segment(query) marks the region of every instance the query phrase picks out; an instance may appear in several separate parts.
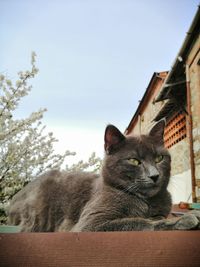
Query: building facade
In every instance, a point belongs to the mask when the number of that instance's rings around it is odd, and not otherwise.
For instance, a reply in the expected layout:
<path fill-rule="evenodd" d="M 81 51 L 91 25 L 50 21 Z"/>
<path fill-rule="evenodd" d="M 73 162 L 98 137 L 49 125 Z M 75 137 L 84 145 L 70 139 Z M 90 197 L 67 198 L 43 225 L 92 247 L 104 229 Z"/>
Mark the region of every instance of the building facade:
<path fill-rule="evenodd" d="M 181 201 L 200 202 L 200 6 L 197 11 L 186 37 L 170 71 L 166 72 L 154 73 L 143 97 L 136 111 L 125 132 L 126 135 L 131 135 L 147 133 L 154 123 L 163 118 L 167 119 L 164 136 L 165 145 L 168 149 L 172 158 L 171 180 L 168 188 L 172 195 L 173 202 L 178 203 Z"/>

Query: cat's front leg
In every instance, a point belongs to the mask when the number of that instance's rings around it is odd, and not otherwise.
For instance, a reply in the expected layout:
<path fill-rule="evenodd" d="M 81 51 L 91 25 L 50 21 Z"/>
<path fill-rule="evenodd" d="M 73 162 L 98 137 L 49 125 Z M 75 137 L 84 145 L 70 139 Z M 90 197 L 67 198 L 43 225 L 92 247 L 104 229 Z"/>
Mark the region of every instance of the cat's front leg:
<path fill-rule="evenodd" d="M 165 219 L 154 221 L 149 219 L 141 218 L 127 218 L 117 219 L 109 221 L 107 221 L 103 223 L 98 223 L 98 221 L 94 221 L 84 225 L 73 228 L 72 231 L 80 231 L 78 232 L 87 231 L 95 232 L 102 231 L 149 231 L 172 230 L 187 230 L 196 229 L 198 228 L 200 224 L 200 220 L 198 219 L 197 215 L 189 213 L 179 218 Z"/>
<path fill-rule="evenodd" d="M 98 232 L 119 231 L 140 231 L 147 230 L 152 231 L 154 230 L 154 226 L 153 221 L 141 218 L 122 218 L 118 219 L 110 220 L 109 221 L 105 219 L 103 223 L 103 220 L 95 220 L 87 221 L 87 223 L 79 223 L 74 226 L 71 231 L 74 232 Z"/>
<path fill-rule="evenodd" d="M 186 230 L 197 229 L 200 225 L 200 221 L 197 216 L 198 215 L 192 214 L 185 214 L 185 215 L 179 218 L 165 219 L 154 221 L 149 219 L 137 218 L 131 218 L 116 220 L 112 221 L 101 226 L 97 227 L 99 231 L 103 230 L 104 231 L 149 231 L 170 230 Z"/>
<path fill-rule="evenodd" d="M 200 213 L 188 213 L 179 218 L 166 219 L 154 222 L 154 230 L 158 231 L 159 230 L 185 230 L 200 229 Z"/>
<path fill-rule="evenodd" d="M 197 218 L 199 222 L 197 228 L 198 229 L 200 230 L 200 210 L 192 210 L 190 211 L 186 214 L 190 214 L 193 215 Z"/>

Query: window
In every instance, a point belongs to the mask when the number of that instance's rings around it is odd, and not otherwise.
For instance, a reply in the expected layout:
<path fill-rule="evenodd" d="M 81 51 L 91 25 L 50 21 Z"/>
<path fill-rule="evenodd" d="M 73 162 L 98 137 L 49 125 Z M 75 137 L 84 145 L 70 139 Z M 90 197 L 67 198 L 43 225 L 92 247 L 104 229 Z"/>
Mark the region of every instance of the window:
<path fill-rule="evenodd" d="M 172 146 L 185 138 L 186 138 L 186 115 L 182 113 L 177 113 L 167 124 L 165 128 L 164 134 L 164 138 L 165 146 L 167 148 L 173 147 Z"/>

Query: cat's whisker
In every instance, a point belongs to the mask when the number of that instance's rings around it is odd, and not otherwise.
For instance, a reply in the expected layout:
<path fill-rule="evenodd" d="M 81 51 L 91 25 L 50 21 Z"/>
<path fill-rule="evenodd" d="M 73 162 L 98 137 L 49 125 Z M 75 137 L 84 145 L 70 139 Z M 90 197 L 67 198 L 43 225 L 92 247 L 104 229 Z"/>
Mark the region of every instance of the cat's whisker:
<path fill-rule="evenodd" d="M 131 184 L 131 185 L 127 187 L 122 190 L 120 190 L 118 191 L 116 196 L 115 199 L 116 199 L 120 198 L 118 197 L 121 196 L 125 193 L 127 193 L 131 192 L 132 194 L 136 193 L 139 189 L 137 184 Z M 129 189 L 134 189 L 134 192 L 133 190 L 129 191 L 131 190 Z"/>

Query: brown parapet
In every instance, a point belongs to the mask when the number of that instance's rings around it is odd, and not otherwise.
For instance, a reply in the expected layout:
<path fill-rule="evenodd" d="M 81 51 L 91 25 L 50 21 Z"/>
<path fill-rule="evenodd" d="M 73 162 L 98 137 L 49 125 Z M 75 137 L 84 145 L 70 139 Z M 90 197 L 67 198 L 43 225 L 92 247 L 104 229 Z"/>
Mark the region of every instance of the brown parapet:
<path fill-rule="evenodd" d="M 48 267 L 54 266 L 59 267 L 63 266 L 70 267 L 110 267 L 155 266 L 178 267 L 184 266 L 191 267 L 200 266 L 200 231 L 170 231 L 148 232 L 131 232 L 85 233 L 31 233 L 9 234 L 0 234 L 0 266 L 5 267 Z"/>

